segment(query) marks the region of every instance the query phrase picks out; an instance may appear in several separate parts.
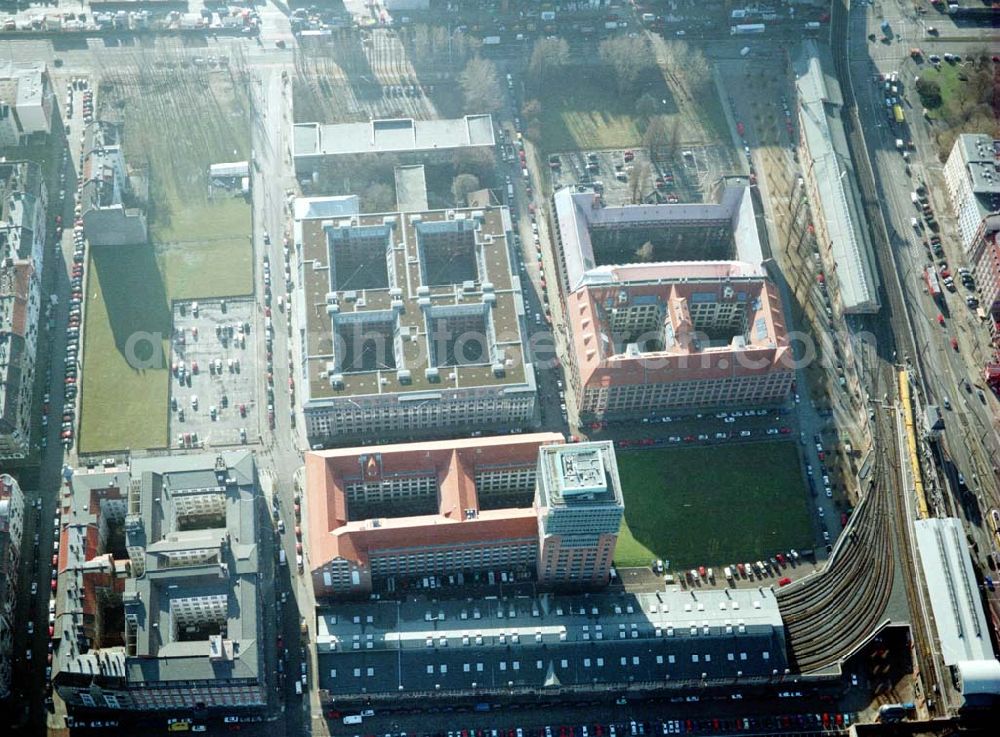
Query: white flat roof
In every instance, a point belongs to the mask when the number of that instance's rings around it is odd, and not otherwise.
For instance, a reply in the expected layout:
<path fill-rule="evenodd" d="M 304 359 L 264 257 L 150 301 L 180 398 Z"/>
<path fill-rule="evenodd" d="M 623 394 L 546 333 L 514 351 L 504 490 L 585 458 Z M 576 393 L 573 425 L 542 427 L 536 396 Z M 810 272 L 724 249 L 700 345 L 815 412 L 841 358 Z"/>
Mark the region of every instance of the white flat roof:
<path fill-rule="evenodd" d="M 953 518 L 919 520 L 914 523 L 916 543 L 931 603 L 943 660 L 949 667 L 964 661 L 994 660 L 986 619 L 978 591 L 971 559 L 968 552 L 961 520 Z"/>

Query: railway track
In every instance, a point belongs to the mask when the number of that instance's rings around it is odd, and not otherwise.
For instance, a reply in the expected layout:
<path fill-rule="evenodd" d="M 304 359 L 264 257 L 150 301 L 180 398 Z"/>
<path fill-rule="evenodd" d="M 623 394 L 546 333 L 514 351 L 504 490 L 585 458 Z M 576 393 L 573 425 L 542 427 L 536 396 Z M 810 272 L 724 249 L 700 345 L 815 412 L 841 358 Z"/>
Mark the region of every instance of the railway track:
<path fill-rule="evenodd" d="M 843 541 L 823 571 L 777 592 L 792 662 L 798 671 L 805 673 L 825 668 L 842 660 L 871 636 L 885 619 L 885 612 L 892 590 L 896 559 L 896 548 L 889 520 L 893 515 L 891 452 L 886 446 L 893 438 L 892 409 L 880 408 L 876 414 L 877 447 L 882 442 L 882 451 L 876 453 L 871 485 L 855 512 L 846 533 L 850 537 Z"/>
<path fill-rule="evenodd" d="M 897 562 L 903 571 L 914 570 L 910 541 L 909 514 L 900 482 L 894 411 L 885 406 L 876 408 L 873 425 L 875 460 L 870 488 L 855 513 L 846 539 L 823 572 L 777 593 L 785 625 L 791 659 L 800 672 L 811 672 L 837 663 L 868 639 L 882 621 L 892 588 Z M 912 360 L 919 386 L 926 391 L 922 358 L 914 349 L 916 342 L 902 298 L 902 290 L 858 113 L 850 75 L 848 49 L 848 0 L 838 0 L 832 4 L 831 31 L 832 53 L 845 104 L 844 124 L 882 277 L 882 311 L 871 320 L 872 332 L 876 335 L 881 361 L 872 371 L 873 381 L 869 397 L 878 397 L 895 385 L 894 361 Z M 916 663 L 924 677 L 937 682 L 914 576 L 902 576 L 909 605 Z"/>

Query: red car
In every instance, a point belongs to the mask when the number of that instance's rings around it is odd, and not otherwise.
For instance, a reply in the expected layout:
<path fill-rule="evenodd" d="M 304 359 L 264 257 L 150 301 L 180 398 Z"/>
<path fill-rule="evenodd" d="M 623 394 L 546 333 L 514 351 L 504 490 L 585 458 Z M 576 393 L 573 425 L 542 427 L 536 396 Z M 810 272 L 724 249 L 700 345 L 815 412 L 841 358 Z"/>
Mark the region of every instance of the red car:
<path fill-rule="evenodd" d="M 956 338 L 952 337 L 950 340 L 950 343 L 953 350 L 957 352 L 959 351 L 959 346 Z"/>
<path fill-rule="evenodd" d="M 792 580 L 788 577 L 782 577 L 778 582 L 779 586 L 782 587 L 792 583 Z"/>
<path fill-rule="evenodd" d="M 738 134 L 742 138 L 745 134 L 745 127 L 742 122 L 738 121 L 736 124 Z"/>

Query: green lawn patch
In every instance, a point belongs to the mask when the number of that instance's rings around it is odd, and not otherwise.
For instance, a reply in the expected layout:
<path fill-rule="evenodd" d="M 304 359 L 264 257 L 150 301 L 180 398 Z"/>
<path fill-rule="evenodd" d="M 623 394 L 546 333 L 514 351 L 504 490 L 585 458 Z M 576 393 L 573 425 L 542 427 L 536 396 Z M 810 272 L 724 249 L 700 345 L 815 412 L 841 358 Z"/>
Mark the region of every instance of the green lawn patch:
<path fill-rule="evenodd" d="M 812 547 L 813 531 L 796 446 L 788 441 L 699 448 L 660 448 L 618 452 L 617 456 L 625 503 L 625 513 L 614 562 L 621 567 L 649 565 L 654 558 L 669 560 L 673 569 L 756 560 L 780 550 Z"/>
<path fill-rule="evenodd" d="M 963 67 L 956 65 L 944 63 L 938 68 L 928 65 L 920 73 L 921 80 L 934 81 L 939 85 L 941 102 L 937 107 L 927 107 L 927 117 L 931 119 L 944 119 L 955 111 L 959 89 L 967 83 L 959 79 L 959 74 L 963 72 Z"/>
<path fill-rule="evenodd" d="M 251 208 L 244 200 L 235 198 L 220 198 L 206 203 L 193 205 L 179 211 L 165 224 L 154 223 L 151 234 L 166 290 L 171 299 L 193 299 L 251 294 L 252 288 Z"/>
<path fill-rule="evenodd" d="M 162 278 L 152 246 L 92 247 L 87 286 L 80 438 L 79 451 L 85 453 L 132 448 L 163 447 L 167 442 L 168 341 L 171 329 L 171 313 Z M 155 352 L 163 357 L 158 361 Z"/>

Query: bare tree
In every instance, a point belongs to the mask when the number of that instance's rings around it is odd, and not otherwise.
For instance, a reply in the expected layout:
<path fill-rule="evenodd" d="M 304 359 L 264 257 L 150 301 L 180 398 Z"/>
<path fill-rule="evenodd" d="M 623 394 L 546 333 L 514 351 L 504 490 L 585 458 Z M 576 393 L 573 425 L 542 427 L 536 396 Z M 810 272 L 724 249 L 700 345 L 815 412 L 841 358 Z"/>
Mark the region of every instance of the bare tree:
<path fill-rule="evenodd" d="M 654 246 L 651 241 L 647 241 L 635 251 L 635 257 L 637 262 L 649 262 L 653 260 L 654 254 Z"/>
<path fill-rule="evenodd" d="M 611 68 L 616 78 L 616 84 L 620 93 L 632 92 L 642 73 L 654 67 L 655 61 L 649 42 L 644 36 L 639 38 L 631 38 L 624 36 L 615 36 L 602 41 L 599 46 L 599 58 Z"/>
<path fill-rule="evenodd" d="M 534 44 L 528 68 L 529 81 L 539 90 L 568 66 L 570 61 L 570 54 L 568 42 L 562 38 L 541 38 Z"/>
<path fill-rule="evenodd" d="M 500 109 L 502 101 L 502 92 L 499 81 L 496 67 L 492 62 L 477 56 L 470 60 L 459 77 L 459 81 L 463 91 L 467 109 L 478 112 L 494 112 Z"/>
<path fill-rule="evenodd" d="M 643 202 L 643 187 L 649 172 L 648 166 L 643 159 L 635 164 L 629 174 L 628 181 L 631 201 L 634 205 Z"/>

